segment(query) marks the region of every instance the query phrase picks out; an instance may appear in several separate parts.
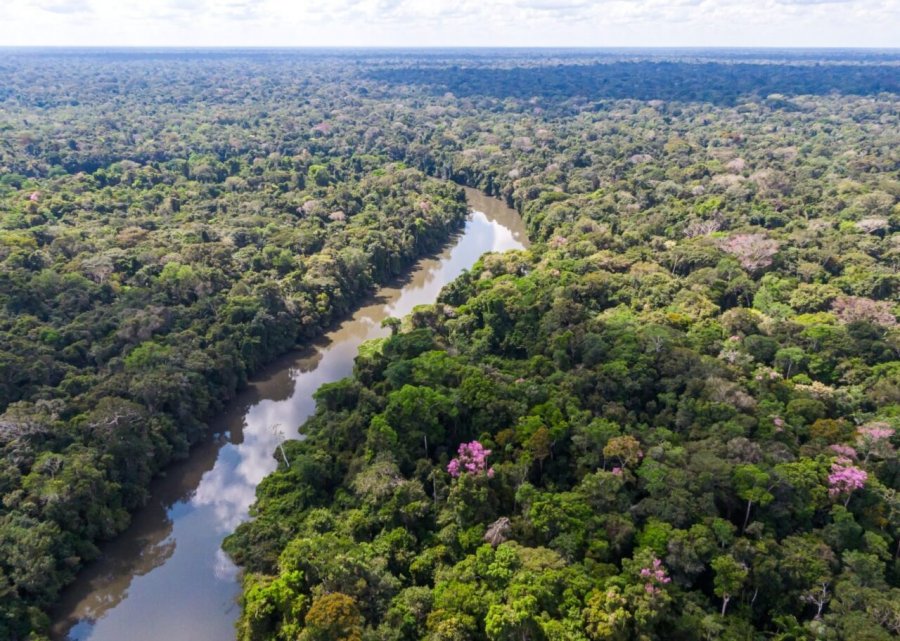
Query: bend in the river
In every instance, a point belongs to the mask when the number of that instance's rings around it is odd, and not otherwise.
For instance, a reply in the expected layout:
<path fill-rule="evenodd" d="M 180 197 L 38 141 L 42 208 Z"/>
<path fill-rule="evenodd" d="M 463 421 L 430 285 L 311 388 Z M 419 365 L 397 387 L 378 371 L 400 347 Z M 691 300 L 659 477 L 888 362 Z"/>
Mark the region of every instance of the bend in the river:
<path fill-rule="evenodd" d="M 353 316 L 306 351 L 285 356 L 265 369 L 211 425 L 216 436 L 193 448 L 190 458 L 171 467 L 153 486 L 149 504 L 135 515 L 132 524 L 118 539 L 104 546 L 102 559 L 88 566 L 64 593 L 56 610 L 55 637 L 75 641 L 220 641 L 233 638 L 240 590 L 238 570 L 220 548 L 222 539 L 247 517 L 258 483 L 277 466 L 272 454 L 283 435 L 295 437 L 298 429 L 315 408 L 313 394 L 320 385 L 349 376 L 360 343 L 387 334 L 380 321 L 390 316 L 403 317 L 418 305 L 434 302 L 442 287 L 472 265 L 483 253 L 521 248 L 528 244 L 524 226 L 517 212 L 476 190 L 465 190 L 472 212 L 462 231 L 438 257 L 420 260 L 401 287 L 384 287 Z"/>

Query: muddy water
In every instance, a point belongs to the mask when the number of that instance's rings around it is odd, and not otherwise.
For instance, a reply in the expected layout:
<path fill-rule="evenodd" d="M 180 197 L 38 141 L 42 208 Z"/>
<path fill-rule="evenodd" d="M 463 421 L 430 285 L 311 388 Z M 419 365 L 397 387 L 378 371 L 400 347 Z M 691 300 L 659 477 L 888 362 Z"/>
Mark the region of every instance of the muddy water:
<path fill-rule="evenodd" d="M 281 437 L 297 437 L 299 427 L 314 410 L 313 392 L 321 385 L 350 375 L 358 347 L 363 341 L 387 335 L 380 322 L 388 316 L 403 317 L 417 305 L 433 302 L 442 287 L 472 265 L 484 252 L 523 248 L 528 242 L 520 216 L 499 201 L 467 188 L 467 197 L 473 212 L 462 231 L 438 257 L 420 261 L 400 287 L 384 287 L 341 326 L 305 352 L 287 355 L 262 372 L 212 425 L 215 437 L 193 448 L 190 458 L 168 469 L 166 475 L 155 482 L 148 506 L 136 514 L 130 528 L 114 541 L 104 546 L 102 559 L 85 568 L 76 582 L 64 593 L 56 610 L 55 638 L 76 641 L 220 641 L 233 639 L 240 585 L 237 568 L 220 549 L 221 540 L 246 518 L 258 483 L 276 467 L 273 454 Z"/>

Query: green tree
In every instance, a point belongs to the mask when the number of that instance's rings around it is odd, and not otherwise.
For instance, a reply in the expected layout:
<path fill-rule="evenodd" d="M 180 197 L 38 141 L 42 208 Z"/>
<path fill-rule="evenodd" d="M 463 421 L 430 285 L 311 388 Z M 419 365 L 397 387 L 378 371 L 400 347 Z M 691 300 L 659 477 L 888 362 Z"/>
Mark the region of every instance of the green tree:
<path fill-rule="evenodd" d="M 743 524 L 741 530 L 746 530 L 750 516 L 752 505 L 766 506 L 775 498 L 771 493 L 771 479 L 769 474 L 755 465 L 749 464 L 735 466 L 733 473 L 733 479 L 738 496 L 747 502 Z"/>
<path fill-rule="evenodd" d="M 714 583 L 715 594 L 722 599 L 721 616 L 725 615 L 729 603 L 735 594 L 740 591 L 748 575 L 748 569 L 744 564 L 737 561 L 730 555 L 721 555 L 712 560 L 711 566 L 715 574 Z"/>
<path fill-rule="evenodd" d="M 314 599 L 305 617 L 305 627 L 299 638 L 305 641 L 360 641 L 362 637 L 362 628 L 363 620 L 355 601 L 351 596 L 336 592 L 323 595 Z"/>

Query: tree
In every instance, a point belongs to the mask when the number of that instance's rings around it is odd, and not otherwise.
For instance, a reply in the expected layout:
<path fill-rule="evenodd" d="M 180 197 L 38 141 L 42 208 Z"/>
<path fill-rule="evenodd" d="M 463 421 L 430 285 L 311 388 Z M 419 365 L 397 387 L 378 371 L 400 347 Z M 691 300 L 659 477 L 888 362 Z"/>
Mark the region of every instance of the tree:
<path fill-rule="evenodd" d="M 866 471 L 852 464 L 850 460 L 845 457 L 837 457 L 831 467 L 831 472 L 828 476 L 829 496 L 836 497 L 846 494 L 844 506 L 848 505 L 852 494 L 855 490 L 860 489 L 865 486 L 868 476 Z"/>
<path fill-rule="evenodd" d="M 529 437 L 526 445 L 533 459 L 538 461 L 541 473 L 543 473 L 543 463 L 546 458 L 549 457 L 552 451 L 552 442 L 550 432 L 547 427 L 542 425 Z"/>
<path fill-rule="evenodd" d="M 738 496 L 747 502 L 743 524 L 741 530 L 746 530 L 750 517 L 751 509 L 754 504 L 762 506 L 768 505 L 775 497 L 771 494 L 770 479 L 769 474 L 753 464 L 745 464 L 734 467 L 733 478 Z"/>
<path fill-rule="evenodd" d="M 808 356 L 801 348 L 795 347 L 787 347 L 778 350 L 775 354 L 774 363 L 777 368 L 781 369 L 784 377 L 789 378 L 794 374 L 801 370 L 806 364 L 808 360 Z"/>
<path fill-rule="evenodd" d="M 820 617 L 825 605 L 831 600 L 833 579 L 832 566 L 835 562 L 834 552 L 828 545 L 808 534 L 788 536 L 781 544 L 780 554 L 782 571 L 794 593 L 801 604 L 813 604 L 816 608 L 816 618 Z"/>
<path fill-rule="evenodd" d="M 753 234 L 738 234 L 730 237 L 720 243 L 720 247 L 726 252 L 736 257 L 744 269 L 753 272 L 766 268 L 772 264 L 773 257 L 778 253 L 779 243 L 763 234 L 755 233 Z"/>
<path fill-rule="evenodd" d="M 722 599 L 721 616 L 725 615 L 729 603 L 735 594 L 739 592 L 748 576 L 748 569 L 746 565 L 737 561 L 730 555 L 722 555 L 713 559 L 711 566 L 715 574 L 714 583 L 714 593 Z"/>
<path fill-rule="evenodd" d="M 503 604 L 495 604 L 489 608 L 485 621 L 485 631 L 490 641 L 531 641 L 541 638 L 540 627 L 536 619 L 538 604 L 534 596 L 526 595 L 522 597 Z"/>
<path fill-rule="evenodd" d="M 390 394 L 384 415 L 390 426 L 397 432 L 401 443 L 421 437 L 423 456 L 429 457 L 429 437 L 432 443 L 442 442 L 448 425 L 456 415 L 456 409 L 451 400 L 440 392 L 429 387 L 419 387 L 405 384 L 402 388 Z"/>
<path fill-rule="evenodd" d="M 620 465 L 630 467 L 637 465 L 643 456 L 643 452 L 641 448 L 640 443 L 637 439 L 629 435 L 619 436 L 610 439 L 603 449 L 604 456 L 608 459 L 615 459 Z"/>
<path fill-rule="evenodd" d="M 856 296 L 840 296 L 833 301 L 832 308 L 841 322 L 848 323 L 863 321 L 872 323 L 887 328 L 897 326 L 897 319 L 889 302 L 873 300 L 869 298 Z"/>
<path fill-rule="evenodd" d="M 362 641 L 362 632 L 363 618 L 353 598 L 345 594 L 337 592 L 323 595 L 313 600 L 312 604 L 305 617 L 305 628 L 299 637 L 303 641 Z"/>
<path fill-rule="evenodd" d="M 455 478 L 465 474 L 474 475 L 486 474 L 490 479 L 494 474 L 494 469 L 487 466 L 487 457 L 491 454 L 491 450 L 485 449 L 479 441 L 473 441 L 469 443 L 463 443 L 458 447 L 458 456 L 451 460 L 447 467 L 449 474 Z"/>
<path fill-rule="evenodd" d="M 400 319 L 393 317 L 388 317 L 383 319 L 380 326 L 389 328 L 392 336 L 396 336 L 402 323 Z"/>

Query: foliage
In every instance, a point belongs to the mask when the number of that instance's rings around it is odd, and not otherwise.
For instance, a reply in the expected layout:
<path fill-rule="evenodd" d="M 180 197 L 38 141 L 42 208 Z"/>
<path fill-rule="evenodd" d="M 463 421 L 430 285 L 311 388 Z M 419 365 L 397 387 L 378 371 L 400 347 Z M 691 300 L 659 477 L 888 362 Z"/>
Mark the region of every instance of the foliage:
<path fill-rule="evenodd" d="M 630 94 L 617 65 L 564 67 L 530 59 L 508 69 L 498 62 L 424 71 L 398 67 L 369 74 L 415 95 L 431 108 L 431 123 L 408 117 L 442 141 L 417 147 L 414 163 L 500 195 L 521 210 L 533 241 L 529 250 L 486 256 L 447 289 L 430 311 L 421 309 L 375 352 L 368 350 L 345 385 L 365 387 L 378 397 L 356 407 L 320 405 L 294 451 L 331 461 L 327 492 L 306 508 L 285 511 L 277 533 L 262 514 L 226 540 L 226 549 L 256 571 L 277 576 L 294 569 L 263 555 L 268 539 L 286 550 L 308 536 L 310 513 L 328 509 L 333 533 L 364 554 L 384 591 L 366 601 L 364 634 L 373 639 L 827 639 L 890 638 L 900 633 L 894 616 L 900 582 L 896 433 L 898 416 L 896 247 L 898 184 L 895 137 L 878 124 L 896 108 L 896 95 L 882 94 L 864 103 L 847 92 L 824 96 L 800 79 L 813 72 L 783 61 L 768 70 L 789 95 L 768 96 L 755 68 L 740 68 L 727 92 L 712 65 L 707 86 L 694 76 L 700 69 L 674 65 L 671 87 L 658 75 L 642 77 Z M 332 588 L 311 581 L 304 595 Z"/>
<path fill-rule="evenodd" d="M 451 477 L 457 478 L 462 474 L 479 474 L 483 472 L 491 479 L 494 475 L 494 469 L 487 466 L 486 458 L 491 454 L 491 450 L 485 449 L 482 444 L 477 441 L 473 441 L 470 443 L 464 443 L 459 446 L 458 451 L 458 456 L 452 459 L 448 465 L 447 470 Z"/>
<path fill-rule="evenodd" d="M 124 530 L 130 512 L 147 501 L 149 480 L 205 434 L 205 420 L 224 407 L 253 372 L 281 353 L 310 341 L 353 308 L 376 285 L 398 277 L 419 257 L 442 246 L 467 214 L 461 189 L 398 163 L 387 148 L 376 154 L 354 153 L 346 146 L 355 134 L 327 141 L 314 128 L 327 104 L 344 104 L 329 82 L 304 89 L 308 102 L 284 109 L 284 86 L 254 97 L 245 81 L 252 75 L 234 66 L 223 91 L 243 92 L 248 102 L 197 85 L 211 67 L 194 69 L 179 61 L 157 68 L 154 62 L 104 61 L 104 76 L 124 83 L 123 93 L 111 92 L 89 56 L 17 56 L 11 68 L 4 68 L 5 92 L 0 108 L 0 330 L 0 587 L 0 638 L 22 638 L 35 624 L 29 605 L 49 606 L 80 565 L 98 554 L 95 544 Z M 388 117 L 360 108 L 360 126 L 384 126 Z M 49 95 L 35 95 L 33 73 L 56 87 Z"/>
<path fill-rule="evenodd" d="M 344 53 L 22 52 L 7 54 L 0 96 L 0 432 L 0 637 L 21 639 L 47 625 L 40 611 L 145 499 L 150 478 L 204 433 L 204 419 L 222 407 L 253 371 L 277 354 L 318 334 L 370 290 L 446 240 L 466 210 L 453 180 L 501 197 L 521 212 L 533 243 L 530 250 L 487 256 L 357 361 L 354 378 L 322 389 L 304 441 L 285 444 L 288 462 L 261 487 L 255 518 L 226 540 L 226 549 L 246 567 L 241 641 L 284 638 L 413 639 L 887 639 L 899 635 L 900 539 L 898 264 L 897 80 L 895 54 L 818 53 L 606 54 L 601 52 L 366 54 L 350 66 Z"/>

